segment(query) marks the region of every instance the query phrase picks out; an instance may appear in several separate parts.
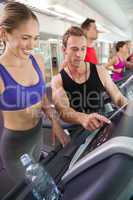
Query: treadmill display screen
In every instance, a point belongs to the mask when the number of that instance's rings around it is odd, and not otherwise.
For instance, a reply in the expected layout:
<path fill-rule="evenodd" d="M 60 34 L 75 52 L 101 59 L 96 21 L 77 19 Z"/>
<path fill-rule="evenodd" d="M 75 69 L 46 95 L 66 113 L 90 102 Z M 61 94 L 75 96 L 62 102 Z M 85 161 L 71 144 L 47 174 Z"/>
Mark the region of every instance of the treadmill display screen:
<path fill-rule="evenodd" d="M 111 121 L 111 124 L 107 124 L 102 127 L 97 133 L 92 140 L 83 153 L 80 157 L 80 158 L 85 156 L 87 154 L 92 151 L 99 146 L 109 140 L 109 139 L 117 136 L 117 134 L 120 135 L 120 127 L 119 129 L 121 122 L 121 121 L 125 115 L 125 111 L 127 106 L 124 106 L 123 108 L 117 111 L 110 117 Z"/>

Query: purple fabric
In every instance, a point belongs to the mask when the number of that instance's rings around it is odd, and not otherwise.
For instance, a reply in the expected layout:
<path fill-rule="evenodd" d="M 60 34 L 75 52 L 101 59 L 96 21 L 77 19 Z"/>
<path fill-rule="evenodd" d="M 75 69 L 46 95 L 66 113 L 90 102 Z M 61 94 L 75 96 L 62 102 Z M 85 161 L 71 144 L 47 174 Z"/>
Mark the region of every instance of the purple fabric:
<path fill-rule="evenodd" d="M 121 58 L 118 58 L 119 62 L 116 64 L 114 64 L 114 69 L 121 69 L 123 70 L 119 73 L 117 72 L 113 72 L 112 77 L 113 80 L 115 81 L 122 80 L 124 75 L 123 71 L 124 72 L 125 65 L 125 61 L 120 59 Z"/>
<path fill-rule="evenodd" d="M 0 75 L 4 83 L 5 88 L 4 92 L 0 95 L 0 109 L 2 110 L 6 110 L 10 111 L 24 109 L 33 105 L 42 100 L 43 95 L 44 97 L 45 91 L 45 83 L 43 78 L 42 73 L 35 59 L 31 54 L 30 57 L 32 64 L 38 75 L 39 79 L 38 83 L 34 85 L 30 86 L 24 86 L 16 82 L 7 70 L 1 63 L 0 66 Z"/>

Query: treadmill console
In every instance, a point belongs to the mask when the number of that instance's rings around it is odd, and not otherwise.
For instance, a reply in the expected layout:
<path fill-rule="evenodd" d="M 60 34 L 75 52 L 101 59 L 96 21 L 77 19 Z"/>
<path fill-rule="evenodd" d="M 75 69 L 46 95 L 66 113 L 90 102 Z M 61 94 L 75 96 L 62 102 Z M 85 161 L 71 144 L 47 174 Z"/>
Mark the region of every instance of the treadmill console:
<path fill-rule="evenodd" d="M 80 154 L 80 148 L 78 151 L 80 156 L 74 156 L 70 164 L 70 166 L 68 170 L 62 178 L 63 182 L 66 182 L 71 179 L 75 176 L 89 167 L 90 167 L 101 161 L 106 158 L 110 157 L 114 154 L 126 154 L 133 157 L 133 136 L 132 132 L 133 126 L 132 120 L 133 122 L 133 102 L 131 102 L 128 106 L 126 105 L 121 108 L 114 113 L 110 118 L 112 123 L 110 124 L 106 124 L 97 132 L 94 135 L 84 149 L 82 145 L 81 152 Z M 128 109 L 132 112 L 128 115 L 127 111 Z M 84 150 L 83 152 L 82 149 Z"/>

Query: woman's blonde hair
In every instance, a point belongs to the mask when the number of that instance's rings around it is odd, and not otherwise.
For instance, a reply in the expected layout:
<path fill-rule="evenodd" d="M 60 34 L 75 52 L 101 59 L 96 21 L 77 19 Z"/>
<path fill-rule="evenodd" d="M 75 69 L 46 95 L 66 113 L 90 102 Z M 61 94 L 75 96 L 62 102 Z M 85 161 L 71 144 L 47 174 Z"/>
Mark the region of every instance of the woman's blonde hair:
<path fill-rule="evenodd" d="M 7 3 L 6 3 L 3 9 L 3 11 L 2 15 L 0 19 L 0 40 L 4 42 L 5 43 L 3 36 L 3 30 L 4 30 L 9 33 L 11 33 L 14 29 L 18 28 L 21 24 L 22 23 L 26 21 L 31 18 L 37 21 L 38 23 L 38 20 L 35 14 L 25 5 L 21 3 L 17 2 L 9 2 Z"/>
<path fill-rule="evenodd" d="M 38 21 L 36 15 L 25 5 L 21 3 L 17 2 L 10 2 L 6 4 L 4 8 L 3 15 L 1 18 L 0 22 L 0 26 L 4 28 L 7 32 L 11 32 L 12 30 L 17 28 L 20 24 L 29 19 L 32 18 L 37 21 Z"/>

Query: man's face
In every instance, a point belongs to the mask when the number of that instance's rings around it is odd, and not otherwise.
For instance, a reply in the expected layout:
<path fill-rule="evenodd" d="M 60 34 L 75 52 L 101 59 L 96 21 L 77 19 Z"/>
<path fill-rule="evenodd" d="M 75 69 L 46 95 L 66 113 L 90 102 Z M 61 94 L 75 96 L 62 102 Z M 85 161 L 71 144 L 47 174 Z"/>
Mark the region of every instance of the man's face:
<path fill-rule="evenodd" d="M 86 31 L 86 35 L 88 39 L 92 40 L 96 40 L 98 36 L 98 31 L 95 23 L 90 23 L 90 25 Z"/>
<path fill-rule="evenodd" d="M 87 42 L 86 38 L 83 36 L 70 36 L 68 39 L 66 48 L 64 50 L 66 59 L 68 63 L 76 67 L 79 67 L 81 62 L 83 62 L 86 54 Z"/>

